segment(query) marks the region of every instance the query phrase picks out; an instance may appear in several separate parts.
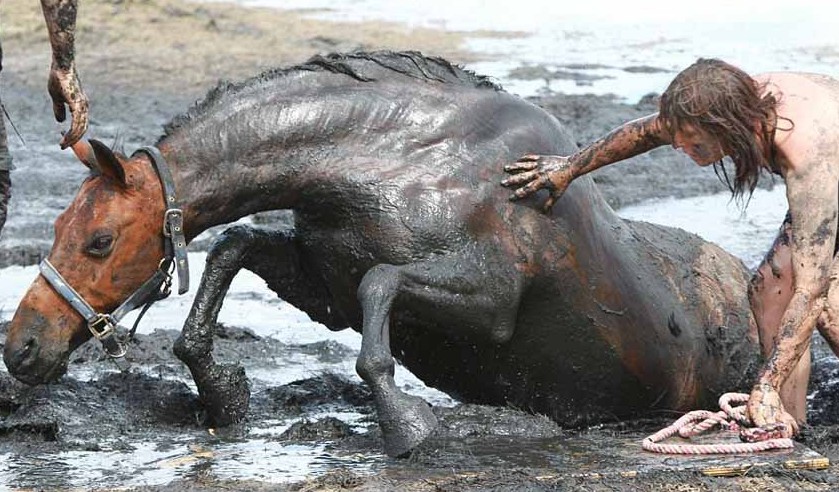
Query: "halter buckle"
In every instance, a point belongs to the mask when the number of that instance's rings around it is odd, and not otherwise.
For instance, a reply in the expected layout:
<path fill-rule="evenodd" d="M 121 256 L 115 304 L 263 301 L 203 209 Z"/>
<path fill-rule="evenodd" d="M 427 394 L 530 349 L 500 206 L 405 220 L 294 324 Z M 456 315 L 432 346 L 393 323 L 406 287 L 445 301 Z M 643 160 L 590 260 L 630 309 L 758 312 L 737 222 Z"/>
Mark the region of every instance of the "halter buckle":
<path fill-rule="evenodd" d="M 163 236 L 170 238 L 175 234 L 182 234 L 182 227 L 183 211 L 179 208 L 169 208 L 164 212 L 163 231 Z M 171 227 L 175 227 L 175 231 L 172 231 Z"/>
<path fill-rule="evenodd" d="M 88 323 L 88 328 L 95 338 L 101 341 L 102 339 L 112 335 L 114 333 L 116 325 L 109 314 L 98 313 L 95 319 Z"/>
<path fill-rule="evenodd" d="M 101 342 L 105 351 L 112 360 L 121 359 L 127 352 L 127 347 L 114 336 L 117 324 L 110 314 L 99 313 L 93 321 L 88 323 L 89 330 L 97 340 Z M 116 364 L 122 371 L 127 370 L 119 364 Z"/>

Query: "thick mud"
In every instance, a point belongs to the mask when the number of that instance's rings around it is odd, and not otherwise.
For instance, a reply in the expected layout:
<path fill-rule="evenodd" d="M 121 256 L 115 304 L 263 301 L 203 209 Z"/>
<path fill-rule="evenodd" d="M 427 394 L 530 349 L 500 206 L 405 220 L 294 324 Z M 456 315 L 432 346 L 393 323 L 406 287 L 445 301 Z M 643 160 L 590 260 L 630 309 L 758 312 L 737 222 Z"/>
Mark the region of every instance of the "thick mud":
<path fill-rule="evenodd" d="M 643 421 L 608 423 L 583 429 L 562 429 L 549 419 L 516 409 L 465 404 L 433 409 L 441 424 L 430 439 L 405 459 L 384 457 L 371 394 L 363 384 L 329 372 L 283 385 L 255 384 L 246 422 L 223 429 L 207 428 L 199 401 L 184 366 L 172 356 L 170 347 L 178 333 L 161 329 L 149 335 L 138 335 L 129 348 L 130 371 L 118 372 L 96 343 L 88 343 L 73 355 L 69 375 L 49 386 L 29 387 L 0 372 L 0 454 L 6 461 L 0 468 L 0 478 L 10 488 L 106 490 L 114 487 L 144 490 L 627 490 L 830 490 L 839 485 L 839 477 L 833 472 L 785 470 L 782 458 L 735 478 L 714 478 L 680 468 L 676 459 L 671 469 L 651 465 L 661 458 L 636 459 L 639 453 L 615 454 L 613 450 L 635 443 L 674 417 L 660 414 Z M 238 361 L 250 372 L 271 369 L 272 361 L 308 352 L 326 361 L 353 355 L 346 347 L 328 342 L 293 346 L 244 330 L 220 325 L 214 355 L 222 362 Z M 315 478 L 281 483 L 253 479 L 259 471 L 294 465 L 283 454 L 270 452 L 278 446 L 312 447 L 320 455 L 303 474 Z M 833 460 L 839 459 L 839 429 L 829 424 L 805 428 L 801 441 Z M 281 431 L 265 432 L 281 421 L 293 422 Z M 247 455 L 270 456 L 277 462 L 262 463 Z M 164 485 L 134 485 L 137 477 Z M 0 341 L 4 335 L 5 324 L 0 327 Z M 172 479 L 161 482 L 161 475 Z"/>

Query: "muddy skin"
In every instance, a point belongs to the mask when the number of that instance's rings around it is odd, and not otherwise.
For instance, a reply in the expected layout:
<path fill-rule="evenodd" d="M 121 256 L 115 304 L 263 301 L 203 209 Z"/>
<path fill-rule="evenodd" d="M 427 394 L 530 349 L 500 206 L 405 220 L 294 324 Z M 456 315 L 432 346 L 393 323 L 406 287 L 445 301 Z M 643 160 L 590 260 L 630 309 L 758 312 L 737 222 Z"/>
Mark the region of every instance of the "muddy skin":
<path fill-rule="evenodd" d="M 644 153 L 665 143 L 661 136 L 661 130 L 658 126 L 655 114 L 641 119 L 630 122 L 605 136 L 600 140 L 586 148 L 585 152 L 576 153 L 571 160 L 575 163 L 572 167 L 575 176 L 580 176 L 600 167 L 601 163 L 595 160 L 596 155 L 606 159 L 613 160 L 619 155 L 637 154 Z M 615 153 L 603 152 L 602 149 L 611 149 Z"/>
<path fill-rule="evenodd" d="M 806 389 L 802 387 L 807 378 L 811 339 L 814 328 L 825 334 L 831 348 L 835 338 L 830 332 L 834 328 L 830 314 L 832 307 L 829 301 L 838 302 L 839 298 L 829 294 L 837 282 L 831 272 L 837 268 L 835 261 L 837 227 L 836 222 L 836 203 L 825 203 L 825 195 L 836 196 L 836 175 L 824 135 L 814 142 L 814 154 L 807 163 L 806 171 L 802 171 L 803 162 L 795 161 L 799 167 L 794 170 L 787 161 L 782 161 L 787 184 L 787 193 L 790 209 L 788 221 L 791 229 L 789 278 L 795 279 L 783 290 L 791 290 L 783 312 L 773 318 L 769 316 L 769 334 L 773 336 L 772 350 L 751 393 L 748 410 L 757 425 L 784 423 L 789 427 L 788 434 L 794 434 L 797 428 L 796 421 L 800 422 L 805 418 L 804 401 Z M 791 389 L 797 385 L 799 389 L 790 395 Z"/>
<path fill-rule="evenodd" d="M 221 86 L 183 117 L 176 119 L 158 144 L 171 167 L 182 199 L 188 238 L 212 226 L 266 209 L 289 208 L 295 211 L 295 234 L 277 237 L 269 248 L 251 247 L 247 233 L 217 251 L 222 267 L 209 267 L 208 288 L 201 294 L 178 350 L 196 376 L 203 399 L 221 422 L 240 417 L 248 386 L 236 368 L 218 368 L 208 354 L 206 320 L 214 318 L 232 272 L 226 254 L 238 269 L 250 261 L 283 268 L 273 276 L 285 279 L 272 287 L 284 299 L 307 297 L 313 292 L 327 292 L 303 308 L 315 319 L 336 329 L 350 325 L 364 334 L 356 369 L 374 392 L 387 453 L 404 455 L 431 434 L 436 420 L 426 402 L 403 393 L 393 382 L 393 355 L 428 384 L 470 402 L 514 405 L 543 413 L 561 423 L 576 424 L 648 413 L 651 407 L 680 410 L 704 405 L 722 392 L 747 384 L 759 355 L 749 316 L 745 300 L 746 271 L 742 264 L 718 248 L 680 231 L 620 220 L 605 204 L 587 178 L 574 183 L 549 217 L 534 209 L 534 201 L 510 204 L 500 186 L 500 164 L 528 151 L 560 155 L 575 150 L 567 134 L 547 113 L 499 90 L 483 78 L 418 54 L 381 52 L 317 58 L 301 67 L 275 71 L 236 86 Z M 162 213 L 161 194 L 144 156 L 128 161 L 96 154 L 100 165 L 114 168 L 108 175 L 145 175 L 146 180 L 127 179 L 132 196 L 120 192 L 121 183 L 102 178 L 87 181 L 76 203 L 60 218 L 51 261 L 93 306 L 109 306 L 113 292 L 132 292 L 160 261 L 148 248 L 126 247 L 158 237 L 160 226 L 120 227 Z M 5 350 L 9 364 L 34 332 L 46 340 L 86 331 L 76 316 L 52 317 L 47 286 L 36 284 L 26 295 L 11 325 Z M 106 222 L 124 246 L 106 257 L 107 266 L 120 271 L 120 283 L 102 294 L 80 280 L 104 271 L 77 253 L 72 244 L 87 245 Z M 99 187 L 113 193 L 113 203 L 87 201 Z M 702 335 L 672 337 L 668 321 L 671 315 L 683 332 Z M 42 312 L 46 323 L 29 327 L 33 312 Z M 48 367 L 55 352 L 30 359 Z M 306 271 L 310 284 L 285 280 Z M 101 206 L 111 210 L 93 218 L 88 209 Z M 10 372 L 26 377 L 27 368 L 11 364 Z M 76 213 L 89 218 L 72 229 Z M 148 195 L 140 208 L 130 197 Z M 231 406 L 221 396 L 236 391 Z M 322 121 L 312 116 L 324 112 L 332 116 Z M 256 256 L 244 261 L 237 249 Z"/>
<path fill-rule="evenodd" d="M 77 0 L 42 0 L 41 3 L 50 36 L 53 53 L 53 61 L 57 69 L 68 71 L 74 66 L 74 46 L 77 11 Z"/>
<path fill-rule="evenodd" d="M 516 188 L 509 199 L 516 200 L 524 198 L 543 188 L 550 190 L 550 197 L 543 206 L 543 211 L 549 212 L 556 200 L 567 188 L 573 180 L 616 160 L 621 160 L 619 156 L 636 155 L 649 151 L 666 143 L 656 113 L 624 124 L 584 149 L 568 157 L 539 155 L 531 153 L 522 157 L 514 164 L 504 166 L 504 171 L 517 173 L 500 181 L 503 186 Z"/>

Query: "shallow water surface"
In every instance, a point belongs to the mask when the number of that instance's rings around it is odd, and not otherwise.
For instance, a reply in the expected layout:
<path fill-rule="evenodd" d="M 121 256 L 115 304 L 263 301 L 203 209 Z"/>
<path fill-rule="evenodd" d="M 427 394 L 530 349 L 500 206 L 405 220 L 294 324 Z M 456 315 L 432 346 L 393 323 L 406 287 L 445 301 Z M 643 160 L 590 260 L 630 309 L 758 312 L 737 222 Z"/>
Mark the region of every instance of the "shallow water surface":
<path fill-rule="evenodd" d="M 522 66 L 540 66 L 555 73 L 548 84 L 552 90 L 570 94 L 593 93 L 598 94 L 613 93 L 634 102 L 649 92 L 662 92 L 676 73 L 700 57 L 720 57 L 751 73 L 788 70 L 836 73 L 839 62 L 839 47 L 835 33 L 835 3 L 824 0 L 780 1 L 762 2 L 758 8 L 751 2 L 708 1 L 683 9 L 666 0 L 644 0 L 632 2 L 613 0 L 591 0 L 583 2 L 549 2 L 542 0 L 522 0 L 514 3 L 478 0 L 459 1 L 433 0 L 418 2 L 381 0 L 238 0 L 245 5 L 304 9 L 319 18 L 343 20 L 388 20 L 415 26 L 467 31 L 467 47 L 488 59 L 469 65 L 477 72 L 493 76 L 512 92 L 524 96 L 532 95 L 545 86 L 545 79 L 540 77 L 530 80 L 514 77 L 510 71 Z"/>

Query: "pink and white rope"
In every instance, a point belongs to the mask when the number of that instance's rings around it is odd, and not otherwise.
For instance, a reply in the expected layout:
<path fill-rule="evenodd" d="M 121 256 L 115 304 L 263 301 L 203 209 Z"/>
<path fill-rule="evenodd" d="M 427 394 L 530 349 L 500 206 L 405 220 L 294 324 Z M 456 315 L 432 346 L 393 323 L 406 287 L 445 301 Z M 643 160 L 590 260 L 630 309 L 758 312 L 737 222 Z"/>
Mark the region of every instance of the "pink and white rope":
<path fill-rule="evenodd" d="M 722 410 L 715 412 L 700 410 L 689 412 L 667 427 L 646 438 L 642 441 L 642 448 L 647 451 L 658 453 L 698 455 L 703 454 L 730 454 L 759 452 L 774 449 L 786 449 L 793 448 L 794 442 L 788 438 L 774 438 L 756 442 L 748 442 L 721 444 L 663 444 L 662 441 L 678 433 L 680 437 L 688 438 L 709 430 L 717 426 L 736 431 L 742 426 L 747 427 L 751 424 L 746 416 L 745 405 L 749 398 L 749 394 L 737 393 L 726 393 L 720 397 L 719 404 Z M 741 403 L 735 407 L 731 403 Z"/>

